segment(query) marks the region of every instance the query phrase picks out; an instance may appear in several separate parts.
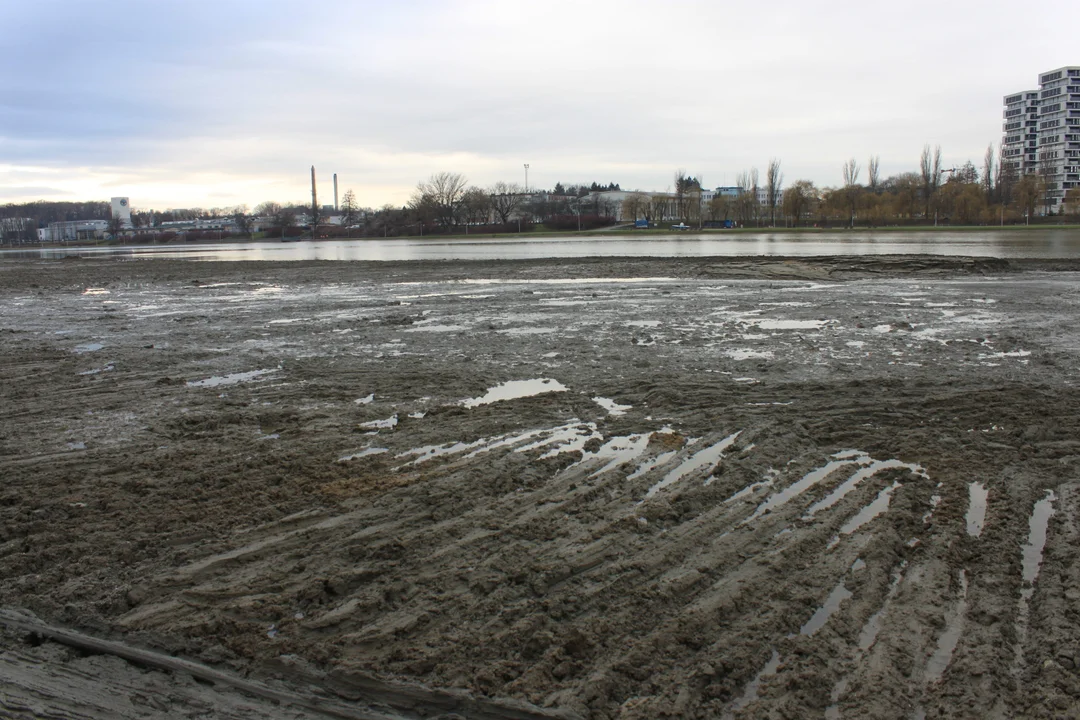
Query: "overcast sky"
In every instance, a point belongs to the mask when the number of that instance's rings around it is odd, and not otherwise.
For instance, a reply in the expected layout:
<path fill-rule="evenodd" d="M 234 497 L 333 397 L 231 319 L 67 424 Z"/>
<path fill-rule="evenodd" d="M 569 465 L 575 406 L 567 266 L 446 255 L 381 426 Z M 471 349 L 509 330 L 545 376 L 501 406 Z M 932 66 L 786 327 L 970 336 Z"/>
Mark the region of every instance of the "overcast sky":
<path fill-rule="evenodd" d="M 550 188 L 557 182 L 619 181 L 624 189 L 667 189 L 677 168 L 702 176 L 708 187 L 733 183 L 738 171 L 780 158 L 786 182 L 807 178 L 823 186 L 840 184 L 843 161 L 880 155 L 883 175 L 915 169 L 923 144 L 941 144 L 946 163 L 980 162 L 988 142 L 999 143 L 1003 95 L 1036 86 L 1039 72 L 1080 62 L 1080 1 L 1060 2 L 1025 14 L 1023 3 L 980 0 L 703 2 L 435 0 L 30 0 L 0 3 L 0 201 L 129 198 L 136 208 L 253 206 L 264 200 L 305 200 L 310 164 L 317 166 L 323 202 L 332 201 L 331 173 L 367 207 L 405 203 L 417 181 L 443 170 L 463 173 L 474 185 L 524 181 L 524 163 L 530 163 L 529 186 Z"/>

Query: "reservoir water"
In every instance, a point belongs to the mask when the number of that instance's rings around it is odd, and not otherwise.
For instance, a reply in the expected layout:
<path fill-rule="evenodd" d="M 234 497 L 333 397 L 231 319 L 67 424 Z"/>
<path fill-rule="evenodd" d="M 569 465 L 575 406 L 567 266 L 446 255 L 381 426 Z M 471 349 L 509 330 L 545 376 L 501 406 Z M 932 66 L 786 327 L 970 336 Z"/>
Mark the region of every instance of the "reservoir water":
<path fill-rule="evenodd" d="M 583 235 L 552 237 L 428 239 L 424 238 L 364 239 L 285 242 L 266 241 L 211 244 L 175 243 L 166 245 L 98 246 L 0 250 L 0 258 L 41 258 L 122 256 L 136 258 L 165 257 L 179 259 L 230 261 L 294 261 L 317 260 L 364 261 L 437 260 L 495 260 L 602 257 L 806 256 L 908 254 L 1013 258 L 1080 258 L 1080 229 L 1041 229 L 1037 230 L 973 231 L 840 231 L 793 233 L 721 233 L 654 235 Z"/>

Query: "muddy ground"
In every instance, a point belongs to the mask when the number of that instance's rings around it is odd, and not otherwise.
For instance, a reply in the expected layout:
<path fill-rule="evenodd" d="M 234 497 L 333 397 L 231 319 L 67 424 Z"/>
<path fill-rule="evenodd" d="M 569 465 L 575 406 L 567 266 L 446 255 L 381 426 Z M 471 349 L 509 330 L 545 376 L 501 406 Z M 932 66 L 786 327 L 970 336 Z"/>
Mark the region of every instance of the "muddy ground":
<path fill-rule="evenodd" d="M 878 258 L 365 263 L 222 263 L 98 260 L 0 261 L 0 607 L 27 609 L 49 623 L 160 650 L 246 676 L 289 680 L 289 666 L 513 699 L 581 718 L 1080 717 L 1080 264 L 883 256 Z M 93 660 L 0 635 L 0 697 L 27 693 L 21 667 Z M 155 693 L 141 690 L 119 701 L 121 716 L 140 716 Z M 101 659 L 79 673 L 116 675 L 123 661 Z M 184 706 L 192 683 L 153 702 Z"/>

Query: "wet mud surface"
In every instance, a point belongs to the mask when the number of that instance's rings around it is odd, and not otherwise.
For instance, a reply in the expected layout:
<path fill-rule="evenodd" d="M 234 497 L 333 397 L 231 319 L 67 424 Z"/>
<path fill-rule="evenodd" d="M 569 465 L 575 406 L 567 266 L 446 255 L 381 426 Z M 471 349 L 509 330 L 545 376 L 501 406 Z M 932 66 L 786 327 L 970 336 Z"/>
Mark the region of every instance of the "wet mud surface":
<path fill-rule="evenodd" d="M 288 676 L 282 656 L 311 668 L 518 701 L 584 718 L 791 718 L 1080 717 L 1080 267 L 1073 262 L 884 258 L 365 263 L 213 263 L 93 260 L 0 262 L 0 607 L 28 609 L 49 622 L 158 649 L 238 674 Z M 0 668 L 49 660 L 9 632 L 0 637 Z M 94 672 L 121 672 L 103 660 Z"/>

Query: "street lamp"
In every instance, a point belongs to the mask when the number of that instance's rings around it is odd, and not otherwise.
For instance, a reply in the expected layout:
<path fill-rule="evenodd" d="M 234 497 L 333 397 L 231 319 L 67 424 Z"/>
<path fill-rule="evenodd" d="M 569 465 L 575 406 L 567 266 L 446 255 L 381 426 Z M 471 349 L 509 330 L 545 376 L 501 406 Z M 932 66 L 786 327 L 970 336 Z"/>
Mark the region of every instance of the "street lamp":
<path fill-rule="evenodd" d="M 528 171 L 531 166 L 527 163 L 524 164 L 525 176 L 525 192 L 528 193 Z"/>

